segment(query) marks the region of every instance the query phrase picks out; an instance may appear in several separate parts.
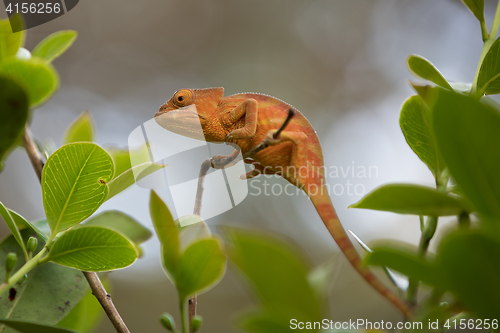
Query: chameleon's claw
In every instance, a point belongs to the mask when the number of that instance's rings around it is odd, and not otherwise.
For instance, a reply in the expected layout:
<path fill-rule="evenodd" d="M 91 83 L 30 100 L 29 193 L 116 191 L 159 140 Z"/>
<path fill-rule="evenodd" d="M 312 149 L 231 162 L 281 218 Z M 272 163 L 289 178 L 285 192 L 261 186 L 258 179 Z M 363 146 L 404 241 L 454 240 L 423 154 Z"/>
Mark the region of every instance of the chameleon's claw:
<path fill-rule="evenodd" d="M 266 135 L 265 140 L 265 142 L 269 145 L 276 145 L 282 142 L 282 140 L 278 137 L 279 138 L 274 138 L 274 134 L 279 130 L 269 130 Z"/>

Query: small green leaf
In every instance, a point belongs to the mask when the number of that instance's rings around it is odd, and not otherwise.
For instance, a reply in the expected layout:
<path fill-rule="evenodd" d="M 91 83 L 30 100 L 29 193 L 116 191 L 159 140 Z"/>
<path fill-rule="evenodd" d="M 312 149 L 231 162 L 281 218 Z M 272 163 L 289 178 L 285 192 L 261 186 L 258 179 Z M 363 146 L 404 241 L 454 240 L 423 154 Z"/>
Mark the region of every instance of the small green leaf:
<path fill-rule="evenodd" d="M 46 63 L 39 59 L 24 60 L 15 58 L 9 58 L 0 64 L 0 75 L 10 78 L 17 82 L 24 90 L 27 94 L 30 107 L 35 107 L 40 105 L 50 98 L 57 89 L 59 85 L 59 77 L 52 65 Z"/>
<path fill-rule="evenodd" d="M 2 20 L 0 18 L 0 63 L 6 59 L 10 57 L 14 57 L 17 53 L 20 47 L 24 45 L 25 35 L 25 31 L 21 31 L 14 33 L 12 31 L 11 24 L 8 19 Z M 14 26 L 21 27 L 22 23 L 20 15 L 16 14 L 10 18 Z"/>
<path fill-rule="evenodd" d="M 88 290 L 88 285 L 81 271 L 51 263 L 47 263 L 37 267 L 30 271 L 25 282 L 21 285 L 15 285 L 17 291 L 15 301 L 10 301 L 7 294 L 0 295 L 0 318 L 9 320 L 30 321 L 43 325 L 55 325 L 77 304 Z M 16 252 L 18 256 L 18 262 L 15 269 L 19 269 L 25 262 L 21 249 L 13 237 L 9 235 L 0 245 L 0 262 L 4 262 L 8 252 Z M 26 229 L 21 231 L 23 238 L 27 239 L 31 236 L 36 236 L 33 231 Z M 0 265 L 0 276 L 5 277 L 5 270 L 4 265 Z M 5 328 L 1 333 L 12 333 L 17 332 L 10 328 Z M 37 253 L 43 248 L 44 244 L 39 238 Z"/>
<path fill-rule="evenodd" d="M 179 263 L 176 276 L 176 284 L 179 294 L 180 300 L 185 300 L 190 296 L 194 294 L 203 292 L 215 285 L 217 281 L 221 279 L 224 273 L 226 264 L 226 257 L 218 240 L 214 238 L 210 238 L 197 241 L 189 246 L 182 254 Z"/>
<path fill-rule="evenodd" d="M 186 227 L 199 223 L 203 223 L 203 221 L 199 215 L 187 215 L 181 217 L 176 221 L 178 225 L 182 228 Z"/>
<path fill-rule="evenodd" d="M 393 213 L 432 216 L 442 216 L 457 215 L 465 211 L 470 211 L 466 204 L 458 198 L 446 194 L 429 187 L 411 184 L 388 184 L 379 187 L 369 193 L 358 202 L 348 207 L 351 208 L 358 208 L 394 212 Z"/>
<path fill-rule="evenodd" d="M 137 165 L 132 168 L 124 172 L 113 179 L 108 183 L 109 191 L 106 201 L 120 193 L 132 185 L 136 182 L 149 175 L 165 167 L 165 165 L 154 163 L 145 163 L 143 164 Z"/>
<path fill-rule="evenodd" d="M 56 32 L 50 35 L 41 41 L 32 51 L 32 55 L 43 59 L 48 62 L 52 62 L 56 58 L 66 51 L 74 42 L 77 36 L 77 32 L 72 30 L 65 30 Z"/>
<path fill-rule="evenodd" d="M 206 224 L 199 216 L 195 215 L 190 215 L 186 217 L 196 218 L 199 222 L 189 225 L 180 229 L 180 236 L 181 248 L 182 250 L 186 248 L 194 242 L 200 239 L 207 238 L 211 236 L 210 230 Z M 179 218 L 176 222 L 180 220 Z"/>
<path fill-rule="evenodd" d="M 481 318 L 497 318 L 500 311 L 500 285 L 498 282 L 500 275 L 500 267 L 499 263 L 500 253 L 500 244 L 499 240 L 480 233 L 478 230 L 468 230 L 466 231 L 459 231 L 451 234 L 442 241 L 438 255 L 438 262 L 441 266 L 447 281 L 448 288 L 454 293 L 465 308 L 476 313 Z"/>
<path fill-rule="evenodd" d="M 484 0 L 463 0 L 464 4 L 469 8 L 474 15 L 480 22 L 484 22 Z"/>
<path fill-rule="evenodd" d="M 90 114 L 88 111 L 84 111 L 67 129 L 63 139 L 63 144 L 71 143 L 76 142 L 93 142 L 95 139 L 95 130 L 94 123 Z"/>
<path fill-rule="evenodd" d="M 47 242 L 48 238 L 50 235 L 50 227 L 45 219 L 40 220 L 31 222 L 29 222 L 23 217 L 15 211 L 9 210 L 9 211 L 15 222 L 19 230 L 26 228 L 30 229 L 36 233 L 44 242 Z"/>
<path fill-rule="evenodd" d="M 0 77 L 0 108 L 2 121 L 0 121 L 0 163 L 20 138 L 28 118 L 28 113 L 29 109 L 27 96 L 24 90 L 15 82 L 11 79 L 3 77 Z"/>
<path fill-rule="evenodd" d="M 130 216 L 122 212 L 112 210 L 114 211 L 107 211 L 91 218 L 84 223 L 85 226 L 101 226 L 118 232 L 130 239 L 137 245 L 142 243 L 149 239 L 152 235 L 150 231 Z"/>
<path fill-rule="evenodd" d="M 126 238 L 120 234 L 110 229 L 94 226 L 83 226 L 67 231 L 54 240 L 50 249 L 48 260 L 62 265 L 79 269 L 85 271 L 107 271 L 126 267 L 132 264 L 137 258 L 137 253 L 133 244 Z"/>
<path fill-rule="evenodd" d="M 20 246 L 26 259 L 28 255 L 26 247 L 23 239 L 15 221 L 10 213 L 10 212 L 0 201 L 0 214 L 6 223 L 10 230 L 12 234 Z"/>
<path fill-rule="evenodd" d="M 289 333 L 292 329 L 296 329 L 300 326 L 294 326 L 294 324 L 298 324 L 299 321 L 294 322 L 292 317 L 287 321 L 282 318 L 278 318 L 271 313 L 262 312 L 260 313 L 253 313 L 245 316 L 239 320 L 239 326 L 244 330 L 249 332 L 260 333 Z M 318 330 L 312 330 L 312 332 L 318 332 Z"/>
<path fill-rule="evenodd" d="M 308 280 L 309 268 L 299 252 L 281 240 L 276 238 L 258 234 L 254 234 L 233 230 L 229 236 L 234 246 L 229 250 L 230 257 L 251 283 L 255 290 L 266 312 L 277 320 L 286 320 L 286 324 L 293 318 L 299 321 L 320 321 L 323 315 L 323 301 L 315 292 Z"/>
<path fill-rule="evenodd" d="M 450 85 L 443 76 L 433 64 L 428 60 L 421 56 L 417 55 L 410 55 L 407 59 L 407 65 L 409 70 L 415 77 L 430 81 L 449 90 L 453 90 Z"/>
<path fill-rule="evenodd" d="M 120 175 L 126 171 L 132 168 L 130 157 L 128 149 L 112 148 L 106 148 L 107 152 L 112 156 L 114 162 L 115 168 L 115 177 L 119 176 Z"/>
<path fill-rule="evenodd" d="M 18 332 L 25 333 L 79 333 L 72 330 L 47 325 L 43 325 L 36 323 L 22 321 L 14 320 L 10 320 L 0 319 L 0 323 L 2 323 L 14 329 Z"/>
<path fill-rule="evenodd" d="M 453 178 L 470 201 L 483 216 L 495 219 L 495 226 L 500 218 L 500 162 L 500 154 L 495 153 L 495 149 L 500 146 L 500 112 L 491 106 L 476 101 L 469 97 L 440 89 L 434 88 L 436 99 L 433 108 L 433 126 L 437 144 Z"/>
<path fill-rule="evenodd" d="M 432 116 L 429 109 L 419 96 L 411 96 L 403 105 L 399 120 L 401 129 L 409 146 L 415 153 L 428 167 L 435 176 L 439 175 L 444 168 L 444 163 L 437 149 L 433 132 L 431 127 Z"/>
<path fill-rule="evenodd" d="M 74 330 L 80 333 L 91 333 L 95 330 L 105 313 L 99 302 L 90 289 L 83 297 L 79 303 L 56 325 L 59 327 Z M 106 291 L 110 292 L 111 286 L 106 275 L 99 277 Z"/>
<path fill-rule="evenodd" d="M 373 248 L 373 252 L 369 253 L 365 259 L 366 264 L 387 267 L 403 274 L 411 278 L 421 281 L 426 284 L 440 288 L 445 288 L 445 284 L 440 275 L 440 271 L 423 258 L 417 257 L 415 253 L 406 249 L 401 248 L 383 247 Z"/>
<path fill-rule="evenodd" d="M 106 199 L 108 192 L 107 182 L 113 177 L 114 168 L 112 159 L 105 150 L 93 143 L 71 143 L 63 146 L 51 155 L 44 166 L 42 174 L 42 190 L 44 207 L 47 219 L 53 233 L 57 233 L 81 222 L 90 216 Z"/>
<path fill-rule="evenodd" d="M 150 205 L 150 213 L 155 229 L 157 235 L 161 244 L 162 252 L 162 262 L 166 273 L 170 280 L 175 283 L 176 271 L 180 256 L 180 250 L 179 231 L 168 208 L 158 195 L 153 191 L 151 191 L 149 207 Z"/>
<path fill-rule="evenodd" d="M 500 65 L 498 60 L 500 56 L 500 38 L 498 38 L 491 47 L 485 57 L 481 66 L 478 78 L 477 85 L 478 89 L 477 90 L 478 96 L 482 96 L 484 94 L 488 95 L 500 93 Z"/>

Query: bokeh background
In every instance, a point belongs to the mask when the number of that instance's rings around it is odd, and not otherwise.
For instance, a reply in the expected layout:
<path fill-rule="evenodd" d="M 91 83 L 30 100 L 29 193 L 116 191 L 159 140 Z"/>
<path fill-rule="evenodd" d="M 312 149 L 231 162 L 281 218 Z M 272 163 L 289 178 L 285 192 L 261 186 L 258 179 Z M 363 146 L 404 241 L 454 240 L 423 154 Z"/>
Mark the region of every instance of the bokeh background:
<path fill-rule="evenodd" d="M 328 180 L 329 184 L 362 184 L 366 191 L 387 182 L 414 182 L 433 186 L 432 175 L 406 144 L 398 123 L 400 106 L 412 93 L 405 61 L 408 54 L 419 54 L 431 60 L 449 80 L 472 82 L 482 46 L 479 23 L 459 0 L 349 0 L 275 0 L 271 1 L 215 0 L 142 0 L 81 0 L 77 7 L 62 17 L 28 31 L 26 48 L 31 49 L 48 34 L 63 29 L 75 29 L 80 35 L 68 52 L 54 62 L 61 78 L 61 88 L 49 102 L 33 112 L 31 125 L 34 135 L 41 140 L 51 138 L 59 145 L 67 126 L 84 110 L 89 110 L 96 123 L 98 143 L 107 146 L 126 147 L 129 133 L 142 123 L 151 119 L 161 104 L 180 88 L 225 87 L 226 95 L 249 91 L 273 95 L 295 106 L 310 120 L 322 141 L 326 166 L 349 167 L 376 167 L 378 171 L 369 178 L 343 177 Z M 310 260 L 311 267 L 330 260 L 339 252 L 306 196 L 249 196 L 235 208 L 206 222 L 216 233 L 219 226 L 231 225 L 262 230 L 267 233 L 283 235 Z M 114 301 L 132 332 L 165 332 L 158 320 L 162 312 L 169 312 L 178 318 L 176 291 L 161 270 L 158 239 L 154 236 L 145 246 L 145 256 L 129 268 L 111 273 Z M 374 321 L 401 320 L 392 306 L 369 288 L 341 256 L 330 295 L 330 319 L 341 321 L 364 318 Z M 351 193 L 333 196 L 333 202 L 346 229 L 351 229 L 367 243 L 387 239 L 417 244 L 420 234 L 418 217 L 346 208 L 362 197 Z M 237 332 L 233 321 L 255 305 L 255 298 L 235 267 L 229 265 L 226 276 L 216 288 L 199 297 L 199 312 L 204 318 L 204 332 Z M 0 199 L 5 205 L 30 219 L 43 217 L 43 209 L 39 184 L 24 151 L 16 150 L 8 158 L 5 169 L 0 175 Z M 153 231 L 148 209 L 149 190 L 134 187 L 103 205 L 100 210 L 118 209 L 129 214 Z M 491 23 L 494 2 L 486 0 L 486 18 Z M 112 328 L 105 317 L 97 332 L 111 332 Z M 437 240 L 448 225 L 445 221 L 439 225 Z M 7 235 L 7 229 L 2 224 L 0 235 Z M 270 184 L 285 182 L 277 179 L 269 179 Z"/>

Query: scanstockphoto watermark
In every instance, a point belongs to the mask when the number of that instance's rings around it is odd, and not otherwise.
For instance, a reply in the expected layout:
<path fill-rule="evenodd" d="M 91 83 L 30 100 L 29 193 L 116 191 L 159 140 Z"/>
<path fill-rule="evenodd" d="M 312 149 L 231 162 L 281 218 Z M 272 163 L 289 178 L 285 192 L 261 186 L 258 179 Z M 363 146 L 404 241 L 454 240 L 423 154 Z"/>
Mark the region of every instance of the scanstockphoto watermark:
<path fill-rule="evenodd" d="M 297 195 L 307 195 L 299 188 L 298 184 L 289 183 L 285 184 L 272 182 L 270 178 L 279 177 L 284 174 L 293 175 L 298 179 L 303 179 L 320 177 L 324 178 L 324 186 L 319 186 L 316 184 L 308 184 L 307 192 L 311 195 L 322 194 L 326 192 L 331 196 L 362 196 L 367 193 L 365 183 L 367 179 L 379 177 L 379 170 L 377 166 L 373 165 L 359 165 L 352 161 L 351 165 L 312 166 L 308 165 L 297 168 L 290 166 L 280 169 L 279 167 L 272 170 L 266 168 L 253 170 L 260 176 L 249 181 L 249 195 L 256 196 L 277 196 L 286 195 L 290 196 Z"/>

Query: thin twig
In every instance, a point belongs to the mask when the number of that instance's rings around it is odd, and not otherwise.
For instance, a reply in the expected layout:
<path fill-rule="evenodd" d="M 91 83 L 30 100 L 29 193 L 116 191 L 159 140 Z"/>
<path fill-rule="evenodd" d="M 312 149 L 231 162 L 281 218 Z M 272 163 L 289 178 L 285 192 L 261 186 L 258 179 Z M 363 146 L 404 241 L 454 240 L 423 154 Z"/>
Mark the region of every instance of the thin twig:
<path fill-rule="evenodd" d="M 226 158 L 221 159 L 216 162 L 211 158 L 207 159 L 202 163 L 199 174 L 195 204 L 193 214 L 197 215 L 201 215 L 202 200 L 204 188 L 204 180 L 211 166 L 218 169 L 223 169 L 235 161 L 241 154 L 232 154 Z M 196 315 L 197 303 L 197 296 L 193 295 L 188 302 L 189 332 L 193 333 L 191 325 L 193 317 Z M 290 108 L 287 117 L 284 122 L 280 127 L 273 135 L 273 139 L 277 139 L 281 133 L 289 123 L 292 118 L 296 113 L 295 109 Z M 248 158 L 263 150 L 269 146 L 267 139 L 264 139 L 261 143 L 243 155 L 243 158 Z"/>
<path fill-rule="evenodd" d="M 110 295 L 107 293 L 96 272 L 89 272 L 83 271 L 83 273 L 88 282 L 93 294 L 102 306 L 108 317 L 118 333 L 130 333 L 127 327 L 113 303 Z M 31 162 L 34 170 L 40 182 L 41 182 L 42 169 L 44 164 L 41 158 L 41 154 L 35 144 L 32 138 L 31 133 L 28 127 L 26 127 L 23 137 L 23 144 Z"/>

